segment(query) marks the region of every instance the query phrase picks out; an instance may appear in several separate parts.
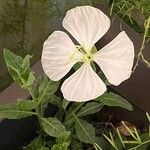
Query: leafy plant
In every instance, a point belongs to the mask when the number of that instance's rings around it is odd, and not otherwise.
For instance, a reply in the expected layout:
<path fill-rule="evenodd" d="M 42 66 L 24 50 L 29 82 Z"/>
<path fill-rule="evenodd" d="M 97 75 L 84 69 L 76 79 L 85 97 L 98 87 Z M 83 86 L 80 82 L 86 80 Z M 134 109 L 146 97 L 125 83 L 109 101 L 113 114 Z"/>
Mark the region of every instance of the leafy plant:
<path fill-rule="evenodd" d="M 45 76 L 39 79 L 35 77 L 33 72 L 30 67 L 30 61 L 31 57 L 28 55 L 24 58 L 18 56 L 6 49 L 5 48 L 4 55 L 5 61 L 9 72 L 13 78 L 15 82 L 21 86 L 21 88 L 25 89 L 31 94 L 32 98 L 31 100 L 20 99 L 13 103 L 2 105 L 0 105 L 0 118 L 19 119 L 32 116 L 32 115 L 36 116 L 38 121 L 40 125 L 39 134 L 28 146 L 24 147 L 24 149 L 33 150 L 37 149 L 41 150 L 49 150 L 47 149 L 55 150 L 59 150 L 57 149 L 64 150 L 73 149 L 72 146 L 80 147 L 84 147 L 84 143 L 89 144 L 91 148 L 98 150 L 102 149 L 100 144 L 98 144 L 94 126 L 92 124 L 85 120 L 86 116 L 99 112 L 103 107 L 104 105 L 113 106 L 120 106 L 128 110 L 132 110 L 132 106 L 124 99 L 118 95 L 111 93 L 106 93 L 102 96 L 92 101 L 85 103 L 70 102 L 70 103 L 61 97 L 58 97 L 56 94 L 59 88 L 59 82 L 52 81 Z M 53 106 L 57 107 L 57 110 L 53 116 L 45 114 L 49 102 L 53 108 Z M 81 143 L 78 145 L 74 143 Z"/>

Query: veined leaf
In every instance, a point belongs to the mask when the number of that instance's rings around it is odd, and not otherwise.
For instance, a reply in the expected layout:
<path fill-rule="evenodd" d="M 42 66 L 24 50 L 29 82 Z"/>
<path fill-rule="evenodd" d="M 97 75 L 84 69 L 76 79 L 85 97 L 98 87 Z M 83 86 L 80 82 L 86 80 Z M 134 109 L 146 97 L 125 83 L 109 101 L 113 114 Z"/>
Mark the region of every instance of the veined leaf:
<path fill-rule="evenodd" d="M 68 147 L 70 144 L 69 135 L 70 137 L 70 132 L 66 131 L 67 132 L 63 132 L 62 135 L 61 133 L 57 140 L 57 144 L 54 144 L 52 148 L 50 149 L 53 150 L 69 150 Z"/>
<path fill-rule="evenodd" d="M 24 59 L 19 56 L 15 55 L 15 54 L 10 52 L 9 50 L 5 49 L 4 50 L 4 56 L 6 64 L 8 68 L 8 69 L 12 69 L 13 70 L 19 74 L 19 69 L 21 69 L 21 65 L 23 61 L 23 60 Z"/>
<path fill-rule="evenodd" d="M 6 119 L 4 118 L 13 119 L 18 119 L 25 118 L 32 115 L 35 115 L 35 113 L 30 111 L 21 110 L 11 109 L 3 109 L 5 110 L 0 110 L 0 118 Z"/>
<path fill-rule="evenodd" d="M 59 86 L 59 82 L 55 82 L 49 79 L 47 78 L 49 77 L 44 77 L 43 81 L 42 79 L 40 86 L 39 84 L 38 94 L 39 92 L 39 103 L 43 102 L 42 103 L 49 101 L 50 97 L 56 92 Z"/>
<path fill-rule="evenodd" d="M 9 72 L 13 78 L 15 82 L 19 84 L 21 87 L 26 89 L 33 84 L 33 83 L 35 79 L 35 78 L 32 71 L 31 72 L 30 63 L 30 58 L 31 58 L 28 54 L 23 60 L 23 58 L 17 55 L 16 55 L 8 50 L 6 49 L 4 49 L 4 56 L 7 67 Z"/>
<path fill-rule="evenodd" d="M 33 72 L 29 72 L 27 80 L 25 82 L 22 87 L 26 88 L 31 86 L 35 80 L 35 76 L 34 76 Z"/>
<path fill-rule="evenodd" d="M 0 118 L 6 119 L 4 118 L 13 119 L 19 119 L 27 117 L 32 115 L 36 115 L 36 113 L 35 113 L 31 111 L 29 111 L 33 108 L 33 104 L 31 101 L 29 102 L 25 102 L 25 100 L 21 102 L 21 101 L 14 102 L 16 103 L 8 104 L 0 105 Z M 28 109 L 27 106 L 28 104 L 29 107 Z M 29 105 L 31 105 L 31 102 L 32 104 L 32 106 L 30 106 Z"/>
<path fill-rule="evenodd" d="M 31 142 L 28 146 L 25 147 L 24 150 L 49 150 L 49 148 L 44 146 L 46 145 L 46 143 L 40 136 L 36 138 L 32 141 Z"/>
<path fill-rule="evenodd" d="M 103 105 L 104 104 L 95 102 L 92 102 L 88 103 L 83 107 L 81 109 L 77 114 L 78 117 L 87 116 L 85 115 L 93 114 L 100 111 L 103 107 Z"/>
<path fill-rule="evenodd" d="M 31 71 L 30 70 L 30 62 L 31 56 L 30 55 L 26 55 L 24 59 L 23 60 L 22 64 L 21 65 L 22 71 L 21 71 L 23 75 L 25 72 Z"/>
<path fill-rule="evenodd" d="M 74 115 L 75 119 L 75 125 L 76 133 L 79 139 L 83 142 L 87 143 L 94 144 L 95 136 L 95 130 L 93 126 L 87 122 L 76 117 L 78 116 Z"/>
<path fill-rule="evenodd" d="M 111 106 L 118 106 L 126 109 L 132 111 L 133 109 L 132 105 L 126 100 L 120 96 L 116 94 L 109 92 L 111 93 L 107 93 L 103 95 L 96 99 L 98 101 L 104 104 L 104 105 Z"/>
<path fill-rule="evenodd" d="M 48 134 L 53 137 L 59 137 L 60 135 L 61 134 L 66 131 L 65 128 L 61 122 L 56 118 L 48 117 L 50 118 L 41 118 L 42 120 L 42 125 L 44 129 L 44 131 Z"/>
<path fill-rule="evenodd" d="M 62 102 L 61 98 L 53 94 L 49 99 L 49 101 L 48 102 L 52 104 L 58 106 L 56 107 L 62 108 Z"/>
<path fill-rule="evenodd" d="M 61 133 L 57 140 L 57 143 L 63 144 L 61 143 L 69 142 L 70 132 L 68 131 L 64 131 L 66 132 Z"/>
<path fill-rule="evenodd" d="M 36 108 L 38 104 L 36 104 L 38 103 L 30 100 L 19 99 L 18 101 L 17 99 L 17 108 L 20 110 L 31 110 Z"/>
<path fill-rule="evenodd" d="M 53 150 L 69 150 L 68 147 L 70 144 L 69 142 L 65 142 L 67 143 L 58 144 L 52 145 L 54 146 L 50 149 Z"/>

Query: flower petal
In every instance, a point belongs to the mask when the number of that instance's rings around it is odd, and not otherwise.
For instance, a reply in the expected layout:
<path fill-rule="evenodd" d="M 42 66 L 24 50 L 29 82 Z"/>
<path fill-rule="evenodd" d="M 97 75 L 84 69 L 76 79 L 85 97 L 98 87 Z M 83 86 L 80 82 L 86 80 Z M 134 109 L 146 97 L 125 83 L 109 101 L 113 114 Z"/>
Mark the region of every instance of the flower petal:
<path fill-rule="evenodd" d="M 71 60 L 71 57 L 76 55 L 76 57 L 82 57 L 79 55 L 81 55 L 79 51 L 76 48 L 74 44 L 71 40 L 67 34 L 61 31 L 54 31 L 44 43 L 43 48 L 41 62 L 42 60 L 42 66 L 45 72 L 49 77 L 52 80 L 57 81 L 64 77 L 69 71 L 77 61 L 73 60 Z"/>
<path fill-rule="evenodd" d="M 66 79 L 61 88 L 64 98 L 69 101 L 75 101 L 79 102 L 84 101 L 88 101 L 96 98 L 103 94 L 106 90 L 106 87 L 102 80 L 99 77 L 94 71 L 90 65 L 90 63 L 84 63 L 76 72 L 67 79 Z"/>
<path fill-rule="evenodd" d="M 65 17 L 63 21 L 63 26 L 80 44 L 82 46 L 87 50 L 90 50 L 93 46 L 108 30 L 110 26 L 110 19 L 100 10 L 96 8 L 89 6 L 79 6 L 77 7 L 72 9 L 67 12 Z"/>
<path fill-rule="evenodd" d="M 102 70 L 110 83 L 114 85 L 118 85 L 122 82 L 130 77 L 132 70 L 134 58 L 134 46 L 132 42 L 125 32 L 123 30 L 120 34 L 107 45 L 95 54 L 94 57 L 95 62 L 99 65 Z"/>

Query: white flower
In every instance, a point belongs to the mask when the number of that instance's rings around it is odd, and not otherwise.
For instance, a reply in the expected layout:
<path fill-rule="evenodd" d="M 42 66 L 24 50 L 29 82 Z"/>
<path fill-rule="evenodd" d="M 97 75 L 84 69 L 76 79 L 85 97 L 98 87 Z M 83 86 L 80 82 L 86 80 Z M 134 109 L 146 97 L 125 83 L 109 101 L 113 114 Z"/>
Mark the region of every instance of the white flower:
<path fill-rule="evenodd" d="M 130 77 L 132 69 L 134 56 L 134 47 L 132 42 L 124 31 L 122 32 L 107 45 L 97 52 L 93 54 L 92 52 L 92 48 L 97 41 L 107 32 L 110 26 L 110 20 L 103 12 L 96 8 L 89 6 L 80 6 L 75 8 L 68 11 L 63 21 L 63 26 L 76 40 L 81 46 L 76 46 L 65 32 L 60 31 L 56 31 L 52 33 L 49 37 L 44 43 L 42 55 L 42 65 L 45 72 L 51 80 L 57 81 L 64 77 L 74 65 L 78 62 L 82 62 L 82 66 L 73 74 L 65 80 L 61 88 L 64 98 L 70 101 L 86 101 L 94 99 L 98 97 L 103 94 L 106 90 L 106 86 L 103 82 L 91 67 L 91 62 L 94 61 L 96 62 L 105 75 L 110 83 L 114 85 L 118 85 L 122 82 Z"/>

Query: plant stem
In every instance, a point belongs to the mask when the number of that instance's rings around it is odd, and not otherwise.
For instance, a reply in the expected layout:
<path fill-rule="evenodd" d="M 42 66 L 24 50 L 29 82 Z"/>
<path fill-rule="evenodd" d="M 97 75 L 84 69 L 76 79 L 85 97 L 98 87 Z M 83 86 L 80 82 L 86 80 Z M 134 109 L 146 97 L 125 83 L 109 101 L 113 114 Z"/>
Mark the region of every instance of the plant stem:
<path fill-rule="evenodd" d="M 73 121 L 73 114 L 74 114 L 85 104 L 83 103 L 79 103 L 79 105 L 67 116 L 66 117 L 64 124 L 65 126 L 69 124 L 69 123 Z"/>
<path fill-rule="evenodd" d="M 94 148 L 97 150 L 102 150 L 102 148 L 96 143 L 94 143 Z"/>
<path fill-rule="evenodd" d="M 44 133 L 43 130 L 43 128 L 41 124 L 42 124 L 41 117 L 42 119 L 42 107 L 41 102 L 36 108 L 36 113 L 39 123 L 39 124 L 41 135 Z M 31 87 L 29 87 L 27 88 L 30 93 L 32 97 L 32 100 L 34 101 L 38 100 L 37 99 L 33 91 L 33 88 Z"/>
<path fill-rule="evenodd" d="M 130 150 L 134 150 L 138 148 L 143 145 L 146 145 L 144 144 L 150 143 L 150 140 L 148 140 L 146 141 L 141 144 L 129 149 Z"/>
<path fill-rule="evenodd" d="M 146 40 L 146 36 L 147 36 L 150 24 L 150 15 L 147 21 L 144 34 L 142 43 L 139 54 L 138 55 L 136 63 L 133 69 L 133 73 L 134 72 L 138 65 L 140 59 L 141 57 L 143 61 L 149 66 L 150 66 L 150 63 L 145 59 L 143 55 L 143 51 L 145 46 Z"/>

